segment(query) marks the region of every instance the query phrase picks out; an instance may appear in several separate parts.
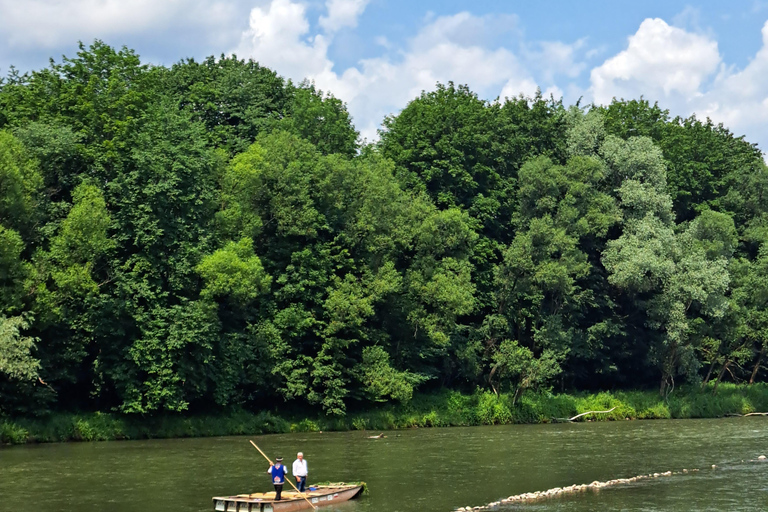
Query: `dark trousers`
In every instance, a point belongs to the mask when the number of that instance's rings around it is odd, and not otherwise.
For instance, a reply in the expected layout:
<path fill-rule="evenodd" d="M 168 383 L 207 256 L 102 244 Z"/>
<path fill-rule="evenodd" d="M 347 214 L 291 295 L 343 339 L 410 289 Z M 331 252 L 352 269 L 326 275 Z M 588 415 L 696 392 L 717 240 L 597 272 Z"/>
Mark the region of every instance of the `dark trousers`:
<path fill-rule="evenodd" d="M 274 484 L 276 495 L 275 499 L 277 500 L 281 500 L 281 495 L 283 487 L 284 484 Z"/>
<path fill-rule="evenodd" d="M 305 492 L 306 478 L 308 477 L 304 476 L 300 476 L 297 485 L 299 492 Z"/>

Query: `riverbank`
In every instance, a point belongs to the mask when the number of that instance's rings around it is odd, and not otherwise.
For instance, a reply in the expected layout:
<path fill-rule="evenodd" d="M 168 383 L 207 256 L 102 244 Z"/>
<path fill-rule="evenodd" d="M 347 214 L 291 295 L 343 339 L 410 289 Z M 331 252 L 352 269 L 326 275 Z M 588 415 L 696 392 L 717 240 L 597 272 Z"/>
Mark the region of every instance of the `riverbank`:
<path fill-rule="evenodd" d="M 408 404 L 387 405 L 365 412 L 352 412 L 340 418 L 317 415 L 308 418 L 292 413 L 283 414 L 273 411 L 252 412 L 240 410 L 213 415 L 167 415 L 148 417 L 131 416 L 109 413 L 59 414 L 44 418 L 26 418 L 0 419 L 0 444 L 13 444 L 77 441 L 197 437 L 321 431 L 368 430 L 378 431 L 413 428 L 550 422 L 557 418 L 569 418 L 588 411 L 602 411 L 613 409 L 608 413 L 582 416 L 579 421 L 605 421 L 647 419 L 715 418 L 731 415 L 768 411 L 768 383 L 748 386 L 721 384 L 714 396 L 711 389 L 688 388 L 678 390 L 665 401 L 652 391 L 605 392 L 590 394 L 527 393 L 513 407 L 511 395 L 479 391 L 473 394 L 463 394 L 455 391 L 418 395 Z"/>

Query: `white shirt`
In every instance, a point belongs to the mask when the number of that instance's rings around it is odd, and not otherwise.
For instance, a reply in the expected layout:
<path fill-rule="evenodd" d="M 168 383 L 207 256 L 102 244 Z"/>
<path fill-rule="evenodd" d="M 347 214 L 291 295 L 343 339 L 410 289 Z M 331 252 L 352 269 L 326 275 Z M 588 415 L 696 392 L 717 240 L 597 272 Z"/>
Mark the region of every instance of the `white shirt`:
<path fill-rule="evenodd" d="M 307 461 L 304 459 L 301 460 L 297 459 L 293 462 L 292 469 L 292 474 L 295 476 L 308 476 L 308 470 Z"/>

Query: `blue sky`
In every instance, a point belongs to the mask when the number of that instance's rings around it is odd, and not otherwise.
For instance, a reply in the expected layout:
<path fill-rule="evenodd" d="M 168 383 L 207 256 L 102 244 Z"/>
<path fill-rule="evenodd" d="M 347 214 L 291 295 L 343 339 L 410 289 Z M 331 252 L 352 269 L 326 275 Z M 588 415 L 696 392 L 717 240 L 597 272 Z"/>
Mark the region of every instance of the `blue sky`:
<path fill-rule="evenodd" d="M 346 102 L 362 135 L 372 140 L 383 117 L 398 111 L 422 90 L 433 88 L 436 81 L 466 83 L 484 99 L 535 93 L 536 88 L 572 103 L 579 99 L 604 103 L 615 97 L 647 97 L 678 115 L 707 116 L 766 148 L 768 143 L 768 55 L 768 1 L 721 2 L 511 1 L 270 0 L 0 0 L 0 74 L 13 65 L 24 71 L 45 66 L 49 57 L 74 54 L 79 39 L 87 43 L 98 37 L 113 45 L 134 47 L 148 63 L 170 64 L 182 58 L 235 53 L 240 57 L 253 58 L 296 81 L 306 77 Z"/>

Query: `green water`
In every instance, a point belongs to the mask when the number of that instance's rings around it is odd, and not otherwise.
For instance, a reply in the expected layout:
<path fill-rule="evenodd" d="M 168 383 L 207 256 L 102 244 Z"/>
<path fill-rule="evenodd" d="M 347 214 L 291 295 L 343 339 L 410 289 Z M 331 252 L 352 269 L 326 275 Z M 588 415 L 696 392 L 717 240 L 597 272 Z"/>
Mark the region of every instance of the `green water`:
<path fill-rule="evenodd" d="M 367 440 L 371 432 L 317 433 L 265 436 L 252 438 L 270 455 L 282 455 L 289 463 L 300 449 L 309 461 L 310 481 L 366 480 L 370 487 L 370 495 L 335 508 L 344 512 L 449 512 L 460 506 L 481 505 L 509 495 L 567 485 L 687 468 L 709 468 L 698 473 L 656 479 L 524 505 L 510 506 L 503 510 L 557 511 L 768 511 L 768 463 L 741 463 L 768 452 L 768 417 L 709 420 L 650 421 L 430 429 L 387 432 L 387 439 Z M 114 512 L 199 512 L 212 510 L 211 496 L 270 489 L 264 461 L 244 437 L 113 442 L 12 447 L 0 449 L 0 510 L 12 512 L 34 511 L 73 512 L 107 511 Z"/>

